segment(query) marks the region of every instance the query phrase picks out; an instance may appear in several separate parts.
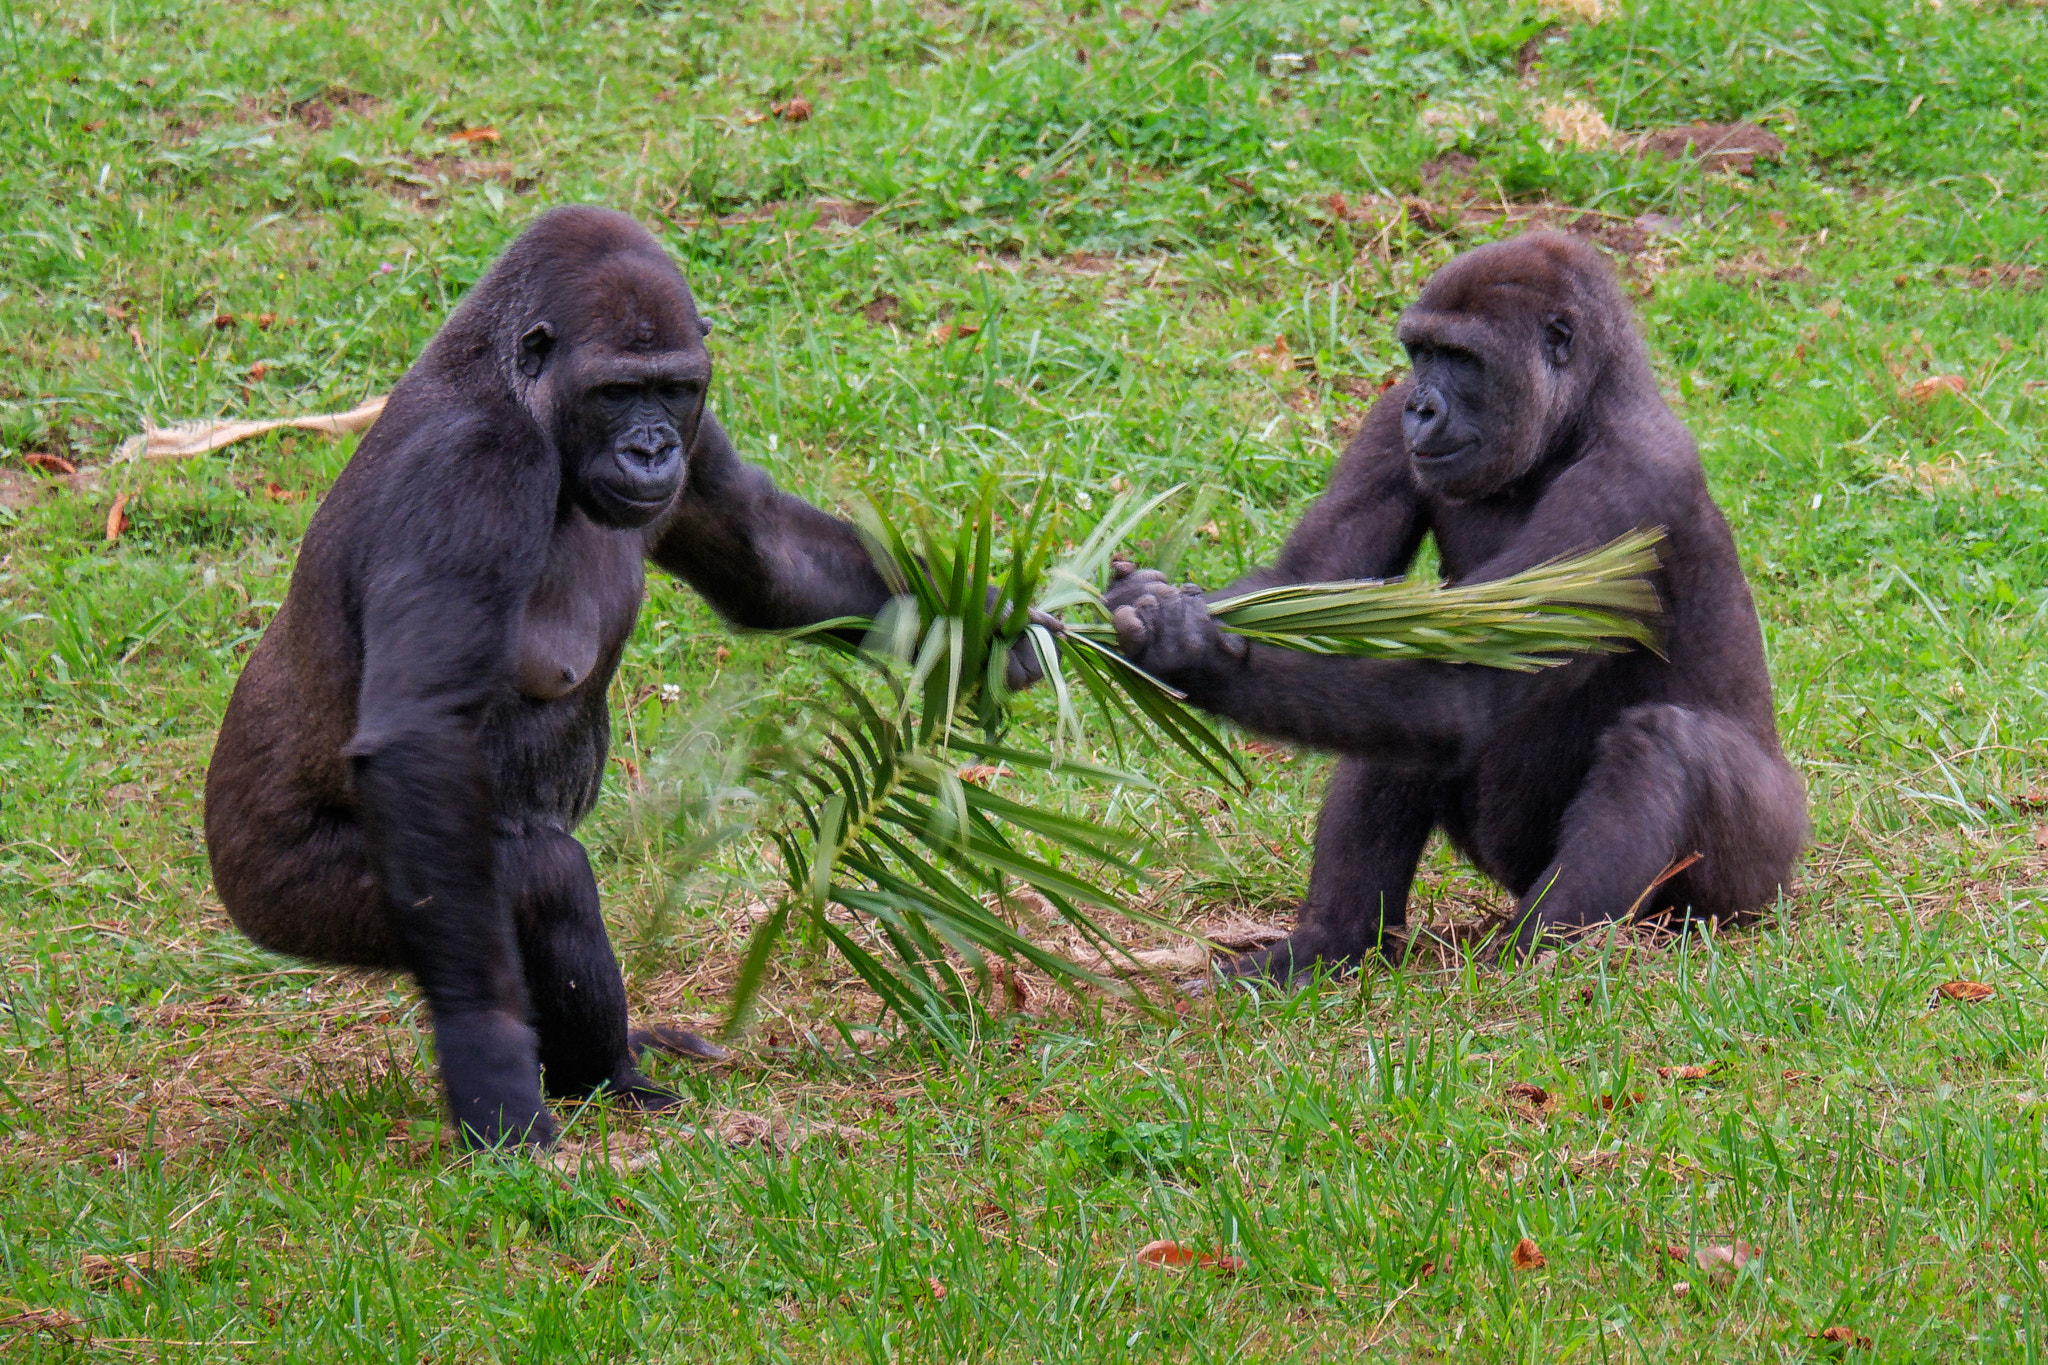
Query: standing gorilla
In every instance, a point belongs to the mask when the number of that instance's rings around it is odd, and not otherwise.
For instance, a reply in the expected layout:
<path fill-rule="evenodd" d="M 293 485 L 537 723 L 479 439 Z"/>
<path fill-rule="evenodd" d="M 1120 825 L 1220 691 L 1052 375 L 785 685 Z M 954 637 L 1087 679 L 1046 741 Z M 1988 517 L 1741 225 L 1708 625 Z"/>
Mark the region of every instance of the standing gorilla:
<path fill-rule="evenodd" d="M 1448 583 L 1485 582 L 1600 545 L 1636 528 L 1665 529 L 1658 585 L 1669 615 L 1666 658 L 1641 649 L 1524 674 L 1463 665 L 1326 658 L 1257 645 L 1219 633 L 1196 587 L 1174 590 L 1159 574 L 1120 564 L 1107 600 L 1125 653 L 1203 707 L 1253 730 L 1342 754 L 1320 818 L 1308 895 L 1289 939 L 1232 963 L 1231 971 L 1288 977 L 1318 964 L 1353 965 L 1402 926 L 1412 877 L 1429 832 L 1438 827 L 1479 869 L 1517 895 L 1516 946 L 1641 911 L 1677 908 L 1720 918 L 1755 912 L 1780 890 L 1806 834 L 1804 791 L 1780 749 L 1758 623 L 1726 521 L 1708 494 L 1693 440 L 1661 400 L 1626 303 L 1598 252 L 1568 235 L 1540 233 L 1470 251 L 1439 270 L 1398 326 L 1413 377 L 1379 401 L 1275 564 L 1238 581 L 1228 594 L 1281 584 L 1401 575 L 1431 534 Z M 1659 877 L 1693 852 L 1701 858 L 1660 883 Z"/>
<path fill-rule="evenodd" d="M 430 1004 L 442 1079 L 466 1142 L 547 1144 L 557 1131 L 543 1098 L 606 1090 L 644 1108 L 676 1103 L 635 1069 L 641 1043 L 715 1054 L 690 1034 L 628 1034 L 625 993 L 585 851 L 570 832 L 596 803 L 610 736 L 606 694 L 642 601 L 644 558 L 690 582 L 736 625 L 775 630 L 877 611 L 889 592 L 854 529 L 777 490 L 765 474 L 741 463 L 704 401 L 712 367 L 692 293 L 661 247 L 628 216 L 570 207 L 546 214 L 508 249 L 406 374 L 310 524 L 287 595 L 235 687 L 207 778 L 205 827 L 216 885 L 234 922 L 261 946 L 331 964 L 410 971 Z"/>

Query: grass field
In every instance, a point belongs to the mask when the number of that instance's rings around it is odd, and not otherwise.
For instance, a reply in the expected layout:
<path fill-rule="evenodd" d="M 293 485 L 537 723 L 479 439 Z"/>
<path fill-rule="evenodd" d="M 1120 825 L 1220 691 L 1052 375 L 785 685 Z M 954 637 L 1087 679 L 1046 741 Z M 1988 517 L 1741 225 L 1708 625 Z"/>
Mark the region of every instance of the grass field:
<path fill-rule="evenodd" d="M 1069 1 L 365 5 L 14 0 L 0 8 L 0 956 L 0 1342 L 23 1359 L 1310 1360 L 2041 1360 L 2048 1322 L 2048 10 L 1959 0 L 1623 0 L 1598 17 L 1484 0 L 1102 5 Z M 1764 927 L 1687 940 L 1631 933 L 1512 975 L 1431 961 L 1281 997 L 1234 992 L 1164 1023 L 1093 1003 L 997 1012 L 966 1056 L 940 1058 L 832 1027 L 859 1004 L 835 962 L 791 952 L 732 1065 L 660 1072 L 693 1098 L 679 1120 L 581 1109 L 559 1162 L 461 1159 L 442 1132 L 425 1032 L 408 986 L 302 969 L 240 940 L 209 885 L 198 795 L 214 729 L 243 656 L 283 593 L 297 538 L 351 442 L 276 436 L 187 461 L 114 462 L 141 422 L 336 410 L 388 387 L 497 250 L 542 206 L 576 200 L 623 206 L 660 232 L 715 322 L 716 405 L 744 451 L 809 498 L 961 505 L 989 470 L 1025 491 L 1047 474 L 1078 525 L 1122 486 L 1215 485 L 1220 500 L 1186 568 L 1213 585 L 1271 554 L 1399 356 L 1390 328 L 1425 276 L 1458 249 L 1539 223 L 1575 222 L 1617 252 L 1669 398 L 1693 429 L 1759 597 L 1787 747 L 1810 783 L 1817 832 L 1794 893 Z M 735 713 L 771 714 L 818 683 L 806 648 L 728 634 L 684 588 L 657 580 L 616 688 L 614 780 L 586 829 L 639 1009 L 711 1021 L 774 877 L 756 837 L 687 868 L 693 799 L 720 771 Z M 1242 797 L 1157 757 L 1174 801 L 1118 800 L 1170 842 L 1146 904 L 1186 924 L 1283 923 L 1303 884 L 1324 758 L 1255 749 Z M 1632 137 L 1698 120 L 1759 119 L 1785 146 L 1746 175 L 1646 152 Z M 1455 924 L 1506 902 L 1435 846 L 1411 913 Z M 1226 1250 L 1243 1268 L 1172 1273 L 1133 1260 L 1155 1238 Z"/>

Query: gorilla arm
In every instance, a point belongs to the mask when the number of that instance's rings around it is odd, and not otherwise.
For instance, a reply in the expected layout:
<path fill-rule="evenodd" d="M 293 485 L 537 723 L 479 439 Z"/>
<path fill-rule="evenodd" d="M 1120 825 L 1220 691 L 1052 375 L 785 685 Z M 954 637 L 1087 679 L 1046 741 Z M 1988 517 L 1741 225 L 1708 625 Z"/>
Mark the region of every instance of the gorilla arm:
<path fill-rule="evenodd" d="M 1273 565 L 1257 569 L 1210 596 L 1212 600 L 1281 585 L 1361 579 L 1384 579 L 1405 573 L 1428 529 L 1421 499 L 1402 444 L 1401 415 L 1405 384 L 1378 401 L 1332 473 L 1328 487 L 1300 520 Z"/>
<path fill-rule="evenodd" d="M 1177 589 L 1150 571 L 1122 575 L 1106 596 L 1124 653 L 1145 670 L 1186 692 L 1193 703 L 1261 734 L 1380 762 L 1431 769 L 1460 766 L 1500 726 L 1524 714 L 1552 713 L 1614 663 L 1611 656 L 1582 656 L 1564 664 L 1527 673 L 1464 664 L 1327 657 L 1250 642 L 1221 632 L 1198 589 Z M 1489 582 L 1576 552 L 1592 549 L 1640 526 L 1659 521 L 1604 495 L 1595 471 L 1574 469 L 1561 477 L 1528 522 L 1504 547 L 1460 581 Z"/>
<path fill-rule="evenodd" d="M 362 509 L 356 526 L 370 532 L 358 554 L 363 660 L 355 730 L 345 749 L 365 833 L 382 878 L 400 948 L 435 1011 L 438 1031 L 449 1017 L 507 1013 L 523 1027 L 527 1001 L 511 921 L 494 880 L 495 801 L 478 734 L 484 709 L 505 685 L 519 613 L 548 551 L 554 495 L 533 485 L 554 475 L 534 444 L 531 470 L 508 470 L 503 439 L 458 432 L 424 435 L 386 456 L 384 487 L 401 491 L 379 507 Z"/>
<path fill-rule="evenodd" d="M 765 472 L 741 461 L 716 418 L 707 410 L 702 416 L 684 487 L 673 510 L 648 530 L 648 555 L 658 566 L 692 584 L 731 624 L 751 630 L 787 630 L 841 617 L 874 617 L 893 595 L 856 528 L 777 488 Z M 1012 647 L 1006 679 L 1011 690 L 1021 690 L 1043 675 L 1028 635 Z"/>
<path fill-rule="evenodd" d="M 648 530 L 648 555 L 658 566 L 692 584 L 728 622 L 747 629 L 784 631 L 843 616 L 874 616 L 892 595 L 855 528 L 778 489 L 763 470 L 743 463 L 717 420 L 707 409 L 701 420 L 684 485 L 673 509 Z"/>

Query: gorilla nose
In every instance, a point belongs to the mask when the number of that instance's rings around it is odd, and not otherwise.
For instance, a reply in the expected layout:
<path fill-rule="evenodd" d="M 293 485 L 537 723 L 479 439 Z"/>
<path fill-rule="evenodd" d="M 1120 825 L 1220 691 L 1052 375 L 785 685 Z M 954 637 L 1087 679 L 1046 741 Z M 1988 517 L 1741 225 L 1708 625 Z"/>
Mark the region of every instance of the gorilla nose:
<path fill-rule="evenodd" d="M 1411 392 L 1404 406 L 1403 417 L 1404 436 L 1411 451 L 1425 455 L 1446 453 L 1434 448 L 1444 437 L 1448 423 L 1445 406 L 1433 387 L 1422 386 Z"/>
<path fill-rule="evenodd" d="M 680 452 L 680 443 L 671 436 L 659 435 L 643 437 L 630 437 L 621 444 L 621 453 L 630 460 L 648 470 L 653 470 L 671 461 Z"/>

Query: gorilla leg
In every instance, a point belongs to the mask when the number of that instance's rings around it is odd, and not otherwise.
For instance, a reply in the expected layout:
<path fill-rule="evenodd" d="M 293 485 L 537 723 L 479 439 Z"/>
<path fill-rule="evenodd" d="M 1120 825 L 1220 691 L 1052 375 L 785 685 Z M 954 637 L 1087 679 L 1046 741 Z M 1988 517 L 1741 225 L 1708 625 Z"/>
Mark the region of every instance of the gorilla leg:
<path fill-rule="evenodd" d="M 498 877 L 512 911 L 534 1026 L 539 1036 L 539 1061 L 547 1093 L 559 1097 L 584 1097 L 599 1089 L 646 1109 L 668 1108 L 680 1098 L 649 1083 L 634 1066 L 639 1043 L 662 1047 L 664 1035 L 629 1037 L 624 983 L 602 919 L 598 891 L 584 847 L 568 833 L 545 829 L 502 838 L 498 842 Z"/>
<path fill-rule="evenodd" d="M 1319 819 L 1308 895 L 1298 913 L 1297 926 L 1286 940 L 1232 961 L 1226 969 L 1231 975 L 1266 974 L 1281 982 L 1322 965 L 1333 969 L 1355 967 L 1365 956 L 1380 949 L 1386 931 L 1404 926 L 1406 901 L 1420 855 L 1435 820 L 1434 781 L 1403 771 L 1348 757 L 1339 761 Z"/>
<path fill-rule="evenodd" d="M 1654 703 L 1630 709 L 1602 736 L 1598 759 L 1565 813 L 1556 856 L 1519 898 L 1515 946 L 1526 951 L 1547 935 L 1561 935 L 1640 912 L 1676 906 L 1705 917 L 1730 918 L 1758 911 L 1789 879 L 1791 864 L 1806 835 L 1803 788 L 1789 764 L 1724 715 Z M 1697 851 L 1701 858 L 1660 886 L 1656 880 L 1675 863 Z"/>

